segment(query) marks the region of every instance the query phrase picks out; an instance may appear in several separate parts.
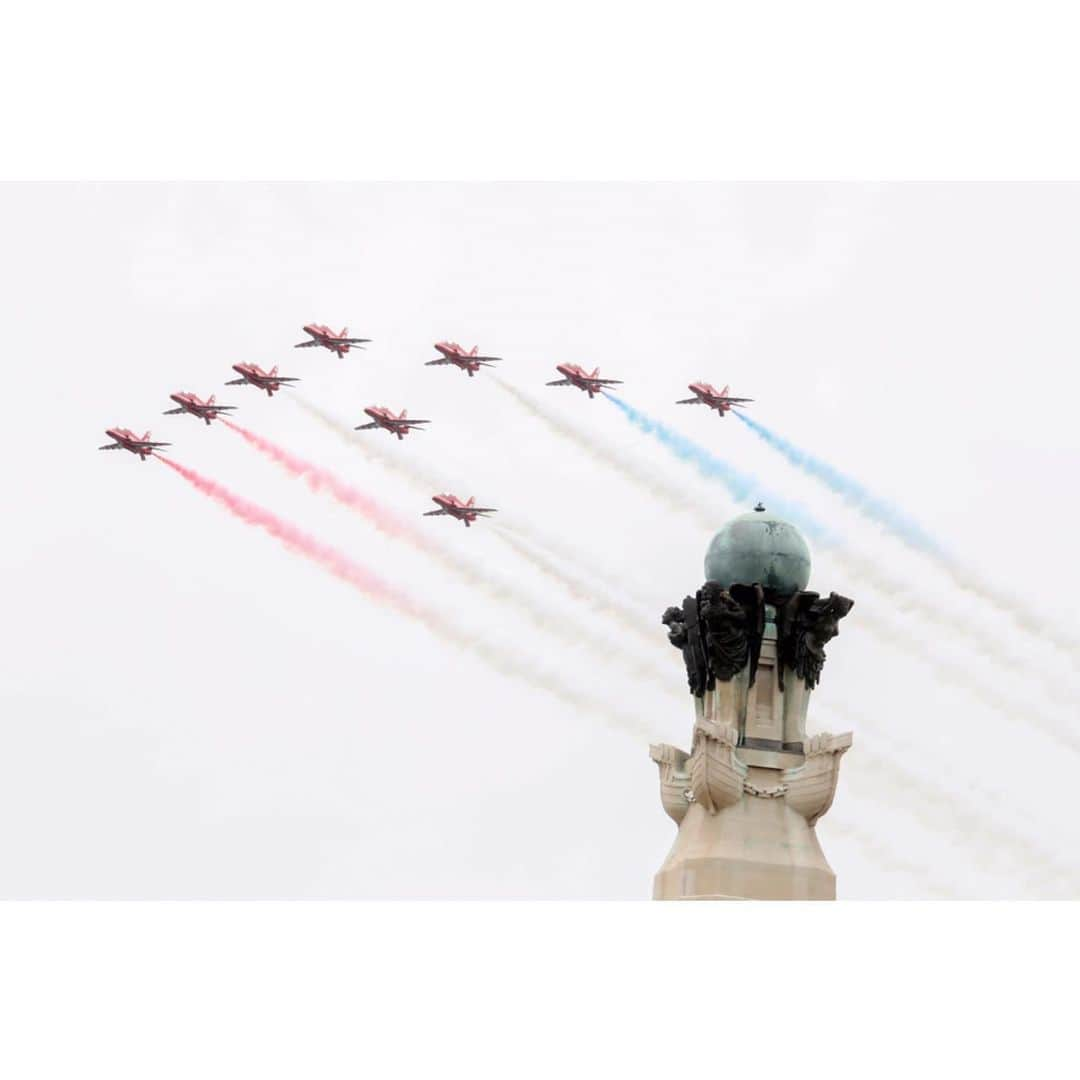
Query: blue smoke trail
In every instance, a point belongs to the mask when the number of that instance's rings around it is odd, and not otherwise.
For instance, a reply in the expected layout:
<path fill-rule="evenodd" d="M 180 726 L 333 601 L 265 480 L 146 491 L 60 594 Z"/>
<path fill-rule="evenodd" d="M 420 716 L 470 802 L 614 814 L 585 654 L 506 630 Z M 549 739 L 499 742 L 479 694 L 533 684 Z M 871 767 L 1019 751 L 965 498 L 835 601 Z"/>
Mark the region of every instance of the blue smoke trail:
<path fill-rule="evenodd" d="M 1050 625 L 1045 613 L 1027 610 L 1018 600 L 1006 594 L 976 574 L 917 523 L 888 502 L 877 497 L 852 478 L 796 446 L 746 415 L 734 413 L 742 422 L 795 466 L 818 479 L 860 513 L 885 528 L 910 548 L 937 560 L 961 588 L 972 591 L 1011 617 L 1024 629 L 1051 641 L 1060 648 L 1073 654 L 1073 664 L 1077 664 L 1076 652 L 1080 647 L 1074 635 L 1067 631 Z"/>
<path fill-rule="evenodd" d="M 815 519 L 809 511 L 799 504 L 787 502 L 774 493 L 767 490 L 755 477 L 741 471 L 666 425 L 644 414 L 614 394 L 605 391 L 604 396 L 618 408 L 640 430 L 655 437 L 680 459 L 694 465 L 704 477 L 722 481 L 736 501 L 745 503 L 751 496 L 765 502 L 769 510 L 796 523 L 813 539 L 820 543 L 834 547 L 842 547 L 841 539 Z"/>
<path fill-rule="evenodd" d="M 813 456 L 746 415 L 734 411 L 735 416 L 794 465 L 822 482 L 856 509 L 887 529 L 908 545 L 937 558 L 946 559 L 951 558 L 941 544 L 932 537 L 916 522 L 885 501 L 875 496 L 855 480 L 831 465 Z"/>

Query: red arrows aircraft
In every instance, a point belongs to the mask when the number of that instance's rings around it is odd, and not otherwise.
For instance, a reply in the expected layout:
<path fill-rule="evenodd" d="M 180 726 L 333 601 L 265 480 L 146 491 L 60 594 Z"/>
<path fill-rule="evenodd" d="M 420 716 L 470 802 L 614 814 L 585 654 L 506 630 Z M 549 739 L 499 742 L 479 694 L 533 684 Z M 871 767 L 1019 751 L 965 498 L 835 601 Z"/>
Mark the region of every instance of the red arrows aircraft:
<path fill-rule="evenodd" d="M 349 328 L 345 327 L 339 332 L 335 333 L 326 325 L 312 323 L 303 326 L 303 331 L 309 335 L 312 339 L 295 345 L 296 348 L 322 346 L 342 357 L 350 351 L 350 347 L 358 347 L 370 342 L 371 339 L 352 338 L 347 336 Z"/>
<path fill-rule="evenodd" d="M 558 372 L 563 375 L 563 379 L 547 383 L 548 386 L 561 386 L 572 385 L 588 393 L 590 400 L 605 386 L 614 385 L 621 385 L 622 381 L 598 378 L 599 368 L 595 368 L 591 375 L 578 365 L 568 364 L 561 364 L 556 366 Z"/>
<path fill-rule="evenodd" d="M 678 401 L 679 404 L 703 404 L 717 411 L 721 418 L 734 406 L 740 406 L 753 401 L 753 399 L 739 398 L 728 396 L 729 386 L 725 386 L 721 391 L 707 383 L 691 383 L 688 387 L 695 395 L 695 397 Z"/>
<path fill-rule="evenodd" d="M 141 438 L 128 429 L 120 428 L 111 428 L 106 430 L 106 435 L 114 441 L 98 448 L 101 450 L 107 450 L 124 449 L 139 456 L 141 460 L 154 453 L 157 449 L 171 445 L 170 443 L 150 441 L 150 431 L 146 431 Z"/>
<path fill-rule="evenodd" d="M 431 516 L 448 515 L 464 522 L 467 528 L 476 520 L 478 515 L 498 512 L 493 508 L 475 507 L 475 498 L 471 497 L 465 502 L 460 501 L 456 496 L 450 494 L 434 495 L 431 500 L 441 508 L 434 511 L 427 512 L 422 516 Z"/>
<path fill-rule="evenodd" d="M 452 364 L 465 371 L 471 377 L 479 370 L 481 365 L 490 366 L 500 361 L 500 357 L 478 356 L 478 345 L 467 351 L 462 346 L 454 342 L 445 341 L 434 344 L 434 348 L 442 354 L 440 358 L 426 362 L 425 366 Z"/>
<path fill-rule="evenodd" d="M 413 419 L 407 419 L 407 411 L 403 410 L 396 417 L 388 407 L 370 406 L 363 410 L 374 422 L 358 426 L 353 430 L 370 430 L 382 428 L 396 435 L 399 441 L 415 426 L 431 423 L 427 420 Z"/>
<path fill-rule="evenodd" d="M 249 364 L 239 363 L 232 365 L 232 369 L 239 374 L 241 378 L 229 381 L 224 385 L 238 385 L 249 384 L 266 391 L 270 397 L 283 387 L 300 380 L 294 377 L 284 377 L 278 375 L 278 367 L 274 366 L 269 372 L 265 372 L 257 364 Z"/>
<path fill-rule="evenodd" d="M 197 395 L 189 392 L 177 392 L 169 395 L 171 400 L 177 403 L 178 408 L 165 411 L 162 415 L 175 415 L 187 412 L 196 417 L 203 420 L 208 425 L 221 413 L 235 410 L 234 406 L 219 405 L 215 404 L 215 395 L 211 395 L 205 402 L 199 399 Z"/>

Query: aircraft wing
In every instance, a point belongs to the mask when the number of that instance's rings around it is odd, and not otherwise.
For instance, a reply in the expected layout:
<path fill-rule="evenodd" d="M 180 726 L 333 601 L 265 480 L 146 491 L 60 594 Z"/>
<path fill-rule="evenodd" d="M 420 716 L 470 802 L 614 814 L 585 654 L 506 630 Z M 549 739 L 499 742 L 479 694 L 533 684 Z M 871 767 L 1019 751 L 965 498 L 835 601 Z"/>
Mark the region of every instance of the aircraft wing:
<path fill-rule="evenodd" d="M 354 428 L 354 430 L 373 430 L 379 427 L 378 424 L 373 422 L 368 424 L 360 425 Z"/>
<path fill-rule="evenodd" d="M 490 513 L 499 512 L 494 508 L 473 507 L 464 507 L 468 512 L 475 513 Z"/>
<path fill-rule="evenodd" d="M 99 450 L 110 450 L 121 449 L 122 447 L 120 443 L 111 443 L 113 444 L 108 444 L 98 447 Z"/>
<path fill-rule="evenodd" d="M 563 380 L 554 381 L 546 383 L 546 385 L 551 386 L 564 386 L 573 385 L 572 380 L 568 379 L 561 379 Z"/>
<path fill-rule="evenodd" d="M 445 357 L 434 359 L 425 363 L 425 366 L 452 364 L 454 361 L 449 358 L 444 356 Z"/>
<path fill-rule="evenodd" d="M 164 411 L 162 415 L 176 415 L 184 413 L 186 411 L 183 407 Z"/>
<path fill-rule="evenodd" d="M 605 379 L 592 379 L 588 381 L 597 386 L 621 385 L 623 381 L 621 380 Z"/>
<path fill-rule="evenodd" d="M 339 339 L 334 339 L 337 343 L 355 345 L 370 343 L 372 339 L 346 338 L 337 338 Z"/>
<path fill-rule="evenodd" d="M 721 400 L 723 400 L 729 404 L 734 404 L 749 403 L 754 401 L 754 399 L 737 398 L 727 397 Z"/>
<path fill-rule="evenodd" d="M 448 515 L 449 511 L 442 509 L 426 512 L 421 516 L 435 516 Z"/>
<path fill-rule="evenodd" d="M 233 406 L 221 405 L 216 404 L 208 407 L 208 411 L 221 412 L 234 411 L 237 407 Z"/>
<path fill-rule="evenodd" d="M 491 364 L 499 362 L 503 359 L 498 357 L 497 357 L 476 356 L 472 357 L 468 357 L 467 359 L 475 363 L 486 364 Z"/>
<path fill-rule="evenodd" d="M 676 402 L 676 403 L 681 404 L 704 404 L 706 403 L 703 399 L 698 397 L 695 397 L 690 399 L 683 399 Z"/>
<path fill-rule="evenodd" d="M 241 385 L 247 382 L 248 380 L 244 378 L 239 379 L 227 381 L 224 385 Z"/>
<path fill-rule="evenodd" d="M 171 443 L 163 442 L 140 442 L 136 445 L 142 448 L 150 448 L 154 449 L 164 447 L 171 446 Z"/>
<path fill-rule="evenodd" d="M 420 419 L 407 419 L 405 420 L 398 420 L 397 423 L 412 427 L 418 425 L 427 424 L 431 422 L 430 420 Z"/>
<path fill-rule="evenodd" d="M 293 346 L 296 348 L 309 347 L 314 347 L 320 344 L 319 340 L 311 339 L 313 340 L 304 341 Z"/>
<path fill-rule="evenodd" d="M 297 377 L 292 377 L 272 376 L 269 381 L 275 381 L 282 384 L 287 384 L 299 381 L 302 381 Z"/>

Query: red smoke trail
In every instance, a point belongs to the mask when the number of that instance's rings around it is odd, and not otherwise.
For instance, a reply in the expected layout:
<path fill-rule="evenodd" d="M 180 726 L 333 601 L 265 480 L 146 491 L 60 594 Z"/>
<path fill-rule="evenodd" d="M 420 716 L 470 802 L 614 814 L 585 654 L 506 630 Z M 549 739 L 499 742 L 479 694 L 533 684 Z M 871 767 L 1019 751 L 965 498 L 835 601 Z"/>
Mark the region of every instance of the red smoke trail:
<path fill-rule="evenodd" d="M 546 692 L 574 709 L 585 710 L 602 717 L 613 726 L 635 735 L 655 735 L 650 725 L 604 702 L 589 698 L 538 669 L 535 664 L 521 659 L 479 638 L 476 634 L 451 623 L 438 613 L 415 604 L 409 597 L 345 555 L 311 537 L 266 509 L 241 497 L 223 486 L 169 458 L 155 454 L 156 458 L 243 521 L 261 528 L 282 542 L 286 547 L 307 557 L 335 576 L 356 588 L 366 596 L 420 622 L 432 633 L 457 647 L 468 650 L 497 671 Z"/>
<path fill-rule="evenodd" d="M 376 500 L 342 481 L 329 471 L 294 455 L 276 444 L 222 416 L 220 421 L 293 475 L 304 480 L 314 492 L 328 491 L 337 501 L 362 514 L 381 531 L 392 537 L 406 539 L 427 551 L 435 547 L 409 523 L 391 513 Z"/>
<path fill-rule="evenodd" d="M 312 559 L 336 576 L 359 589 L 373 599 L 394 607 L 406 614 L 418 615 L 419 611 L 405 595 L 341 553 L 315 540 L 267 510 L 239 496 L 217 483 L 180 464 L 174 459 L 154 455 L 164 464 L 178 473 L 199 490 L 224 506 L 240 519 L 263 529 L 290 548 Z"/>

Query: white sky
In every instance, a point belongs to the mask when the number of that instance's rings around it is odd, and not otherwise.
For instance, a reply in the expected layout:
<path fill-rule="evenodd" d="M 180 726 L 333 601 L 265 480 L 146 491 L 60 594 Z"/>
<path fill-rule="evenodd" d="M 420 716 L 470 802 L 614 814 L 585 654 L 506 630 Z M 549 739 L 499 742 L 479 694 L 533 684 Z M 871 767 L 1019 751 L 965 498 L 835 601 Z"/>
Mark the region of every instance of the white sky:
<path fill-rule="evenodd" d="M 8 397 L 3 437 L 9 507 L 0 543 L 7 617 L 1 622 L 0 895 L 11 897 L 645 898 L 673 837 L 645 743 L 505 677 L 365 598 L 211 504 L 158 464 L 94 451 L 114 423 L 173 441 L 173 455 L 333 544 L 432 606 L 654 725 L 657 738 L 688 745 L 692 712 L 679 657 L 666 643 L 658 614 L 700 584 L 707 534 L 524 414 L 489 379 L 422 365 L 444 337 L 502 356 L 504 377 L 714 514 L 716 528 L 739 508 L 598 400 L 542 386 L 558 361 L 579 362 L 626 381 L 625 397 L 815 510 L 869 556 L 951 606 L 963 601 L 944 579 L 782 462 L 738 423 L 672 404 L 699 377 L 755 398 L 754 416 L 905 506 L 987 575 L 1075 632 L 1078 427 L 1075 420 L 1080 199 L 1071 185 L 6 185 L 0 192 Z M 844 898 L 1080 896 L 1080 864 L 1069 794 L 1078 756 L 1034 729 L 1018 698 L 1043 722 L 1077 730 L 1076 705 L 1055 704 L 1019 669 L 1003 672 L 915 616 L 895 618 L 910 640 L 935 640 L 950 661 L 1009 703 L 1005 715 L 859 628 L 863 610 L 891 618 L 891 603 L 832 560 L 818 560 L 810 587 L 855 597 L 810 712 L 811 729 L 855 730 L 835 805 L 818 829 Z M 432 504 L 281 399 L 221 385 L 241 359 L 302 377 L 302 393 L 356 425 L 365 404 L 385 404 L 432 420 L 431 430 L 389 447 L 500 510 L 506 525 L 542 526 L 648 598 L 654 662 L 671 669 L 667 694 L 534 627 L 277 470 L 224 429 L 161 414 L 171 391 L 217 392 L 245 425 L 326 466 L 411 518 Z M 571 627 L 590 616 L 480 528 L 416 517 L 422 528 L 527 590 Z M 290 349 L 311 319 L 375 339 L 361 355 Z M 1030 661 L 1041 649 L 980 605 L 971 616 Z M 613 653 L 647 657 L 647 645 L 594 616 Z M 1052 852 L 1063 872 L 1050 881 L 1034 850 Z M 889 761 L 922 786 L 899 785 Z M 1075 675 L 1057 688 L 1075 703 Z"/>

